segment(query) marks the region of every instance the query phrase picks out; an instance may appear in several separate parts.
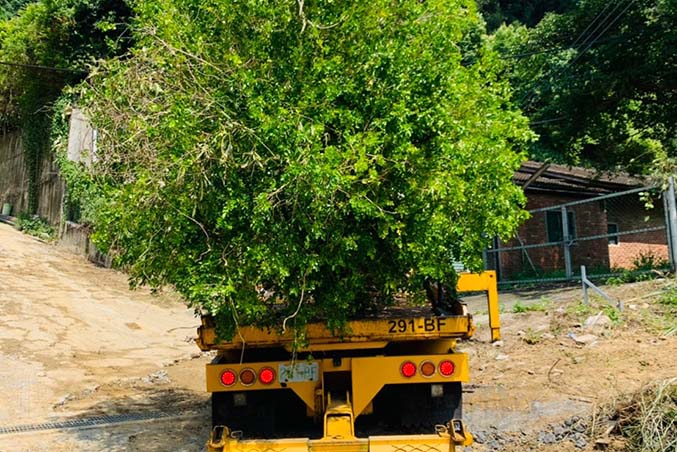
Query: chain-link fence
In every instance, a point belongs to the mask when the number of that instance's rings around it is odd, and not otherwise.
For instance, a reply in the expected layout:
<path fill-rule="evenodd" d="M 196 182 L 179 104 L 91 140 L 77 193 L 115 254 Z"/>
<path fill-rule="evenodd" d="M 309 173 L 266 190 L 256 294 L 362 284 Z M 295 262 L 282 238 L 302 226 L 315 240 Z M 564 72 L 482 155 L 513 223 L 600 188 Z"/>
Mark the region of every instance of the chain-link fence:
<path fill-rule="evenodd" d="M 497 271 L 500 285 L 510 284 L 564 281 L 580 279 L 581 266 L 585 266 L 590 279 L 614 278 L 635 279 L 644 274 L 674 269 L 677 261 L 677 216 L 675 204 L 674 183 L 664 192 L 653 187 L 645 187 L 552 205 L 530 210 L 531 217 L 520 228 L 515 238 L 507 242 L 495 240 L 493 246 L 486 253 L 486 267 Z"/>

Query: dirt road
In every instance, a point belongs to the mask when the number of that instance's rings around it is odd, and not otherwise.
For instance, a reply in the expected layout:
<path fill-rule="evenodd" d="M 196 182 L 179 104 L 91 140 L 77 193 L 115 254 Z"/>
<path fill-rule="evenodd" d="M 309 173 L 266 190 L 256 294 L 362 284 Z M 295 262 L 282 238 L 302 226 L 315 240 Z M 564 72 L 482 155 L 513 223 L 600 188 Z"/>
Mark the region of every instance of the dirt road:
<path fill-rule="evenodd" d="M 202 408 L 204 404 L 202 366 L 204 359 L 191 359 L 198 351 L 192 340 L 198 320 L 174 295 L 153 296 L 146 290 L 130 291 L 124 275 L 116 271 L 97 267 L 82 258 L 54 246 L 42 243 L 0 223 L 0 427 L 57 420 L 74 417 L 169 408 L 176 411 Z M 61 450 L 103 450 L 108 443 L 120 442 L 121 450 L 127 450 L 134 429 L 128 426 L 121 440 L 92 441 L 93 430 L 83 437 L 81 433 L 60 435 Z M 44 437 L 34 435 L 0 435 L 0 451 L 42 450 Z"/>
<path fill-rule="evenodd" d="M 152 296 L 148 291 L 129 291 L 124 274 L 96 267 L 78 256 L 42 243 L 0 224 L 0 452 L 58 450 L 66 451 L 201 451 L 209 432 L 209 402 L 204 390 L 203 368 L 209 357 L 200 355 L 192 341 L 197 320 L 173 295 Z M 470 356 L 471 384 L 466 386 L 464 418 L 479 441 L 466 451 L 593 451 L 593 445 L 586 435 L 586 421 L 597 406 L 608 402 L 619 394 L 637 389 L 647 382 L 677 376 L 677 340 L 674 317 L 668 318 L 656 300 L 674 280 L 660 280 L 604 288 L 614 297 L 626 300 L 626 310 L 616 314 L 599 302 L 583 307 L 579 288 L 501 294 L 503 344 L 490 345 L 482 303 L 473 300 L 471 308 L 479 325 L 475 340 L 459 344 Z M 174 417 L 84 428 L 6 434 L 1 429 L 8 426 L 107 415 L 155 413 L 168 413 Z M 585 319 L 603 311 L 614 316 L 613 321 L 585 329 Z M 576 341 L 586 334 L 593 337 L 586 342 Z"/>

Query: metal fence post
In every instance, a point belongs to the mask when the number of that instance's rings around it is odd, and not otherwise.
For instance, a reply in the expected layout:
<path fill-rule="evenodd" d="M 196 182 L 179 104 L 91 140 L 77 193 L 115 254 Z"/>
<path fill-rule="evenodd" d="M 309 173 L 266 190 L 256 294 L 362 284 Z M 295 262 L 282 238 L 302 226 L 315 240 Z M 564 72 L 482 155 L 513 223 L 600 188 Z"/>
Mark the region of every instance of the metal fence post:
<path fill-rule="evenodd" d="M 569 228 L 567 209 L 566 206 L 562 206 L 561 211 L 563 236 L 563 246 L 565 266 L 565 270 L 566 278 L 571 279 L 573 276 L 570 245 Z"/>
<path fill-rule="evenodd" d="M 666 215 L 668 219 L 668 224 L 666 224 L 668 239 L 669 253 L 671 264 L 671 268 L 673 271 L 677 271 L 677 203 L 675 193 L 675 184 L 674 177 L 670 176 L 668 188 L 666 191 L 666 198 L 667 202 L 666 204 L 668 211 Z"/>
<path fill-rule="evenodd" d="M 581 268 L 581 277 L 582 287 L 584 298 L 584 304 L 588 306 L 588 297 L 586 281 L 587 279 L 586 269 L 584 265 L 582 265 Z"/>

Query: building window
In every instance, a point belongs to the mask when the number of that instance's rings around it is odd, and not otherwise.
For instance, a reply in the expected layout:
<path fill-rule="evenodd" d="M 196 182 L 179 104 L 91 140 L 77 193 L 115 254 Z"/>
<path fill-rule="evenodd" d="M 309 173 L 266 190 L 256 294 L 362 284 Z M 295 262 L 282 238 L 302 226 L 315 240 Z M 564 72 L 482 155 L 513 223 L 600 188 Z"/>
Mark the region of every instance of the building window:
<path fill-rule="evenodd" d="M 617 235 L 619 231 L 618 224 L 612 223 L 608 223 L 607 228 L 608 240 L 608 244 L 611 245 L 618 245 L 619 243 L 619 236 Z"/>
<path fill-rule="evenodd" d="M 547 239 L 549 243 L 559 242 L 563 241 L 562 215 L 560 211 L 546 211 L 546 221 Z M 574 239 L 576 236 L 575 217 L 573 212 L 567 212 L 568 226 L 568 231 L 569 239 Z"/>

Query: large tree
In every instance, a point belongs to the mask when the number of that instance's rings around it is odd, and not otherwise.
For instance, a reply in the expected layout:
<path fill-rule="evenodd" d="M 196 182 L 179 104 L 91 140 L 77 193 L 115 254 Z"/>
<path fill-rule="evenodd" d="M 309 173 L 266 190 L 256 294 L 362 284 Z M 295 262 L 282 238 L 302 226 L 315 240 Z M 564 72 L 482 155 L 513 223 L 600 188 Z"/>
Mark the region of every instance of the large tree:
<path fill-rule="evenodd" d="M 315 316 L 326 318 L 332 327 L 339 327 L 347 317 L 388 304 L 399 291 L 419 292 L 425 281 L 439 281 L 453 287 L 456 278 L 451 262 L 458 259 L 474 270 L 481 266 L 481 252 L 492 235 L 510 236 L 522 217 L 523 194 L 510 180 L 523 157 L 520 152 L 531 137 L 524 117 L 510 105 L 510 87 L 495 76 L 501 61 L 481 43 L 482 25 L 472 0 L 277 1 L 150 0 L 137 3 L 136 46 L 131 54 L 103 65 L 84 89 L 84 102 L 99 131 L 98 158 L 91 177 L 101 195 L 94 239 L 127 268 L 136 283 L 173 284 L 194 307 L 216 314 L 223 335 L 233 334 L 235 323 L 281 324 L 286 316 L 301 322 Z"/>

